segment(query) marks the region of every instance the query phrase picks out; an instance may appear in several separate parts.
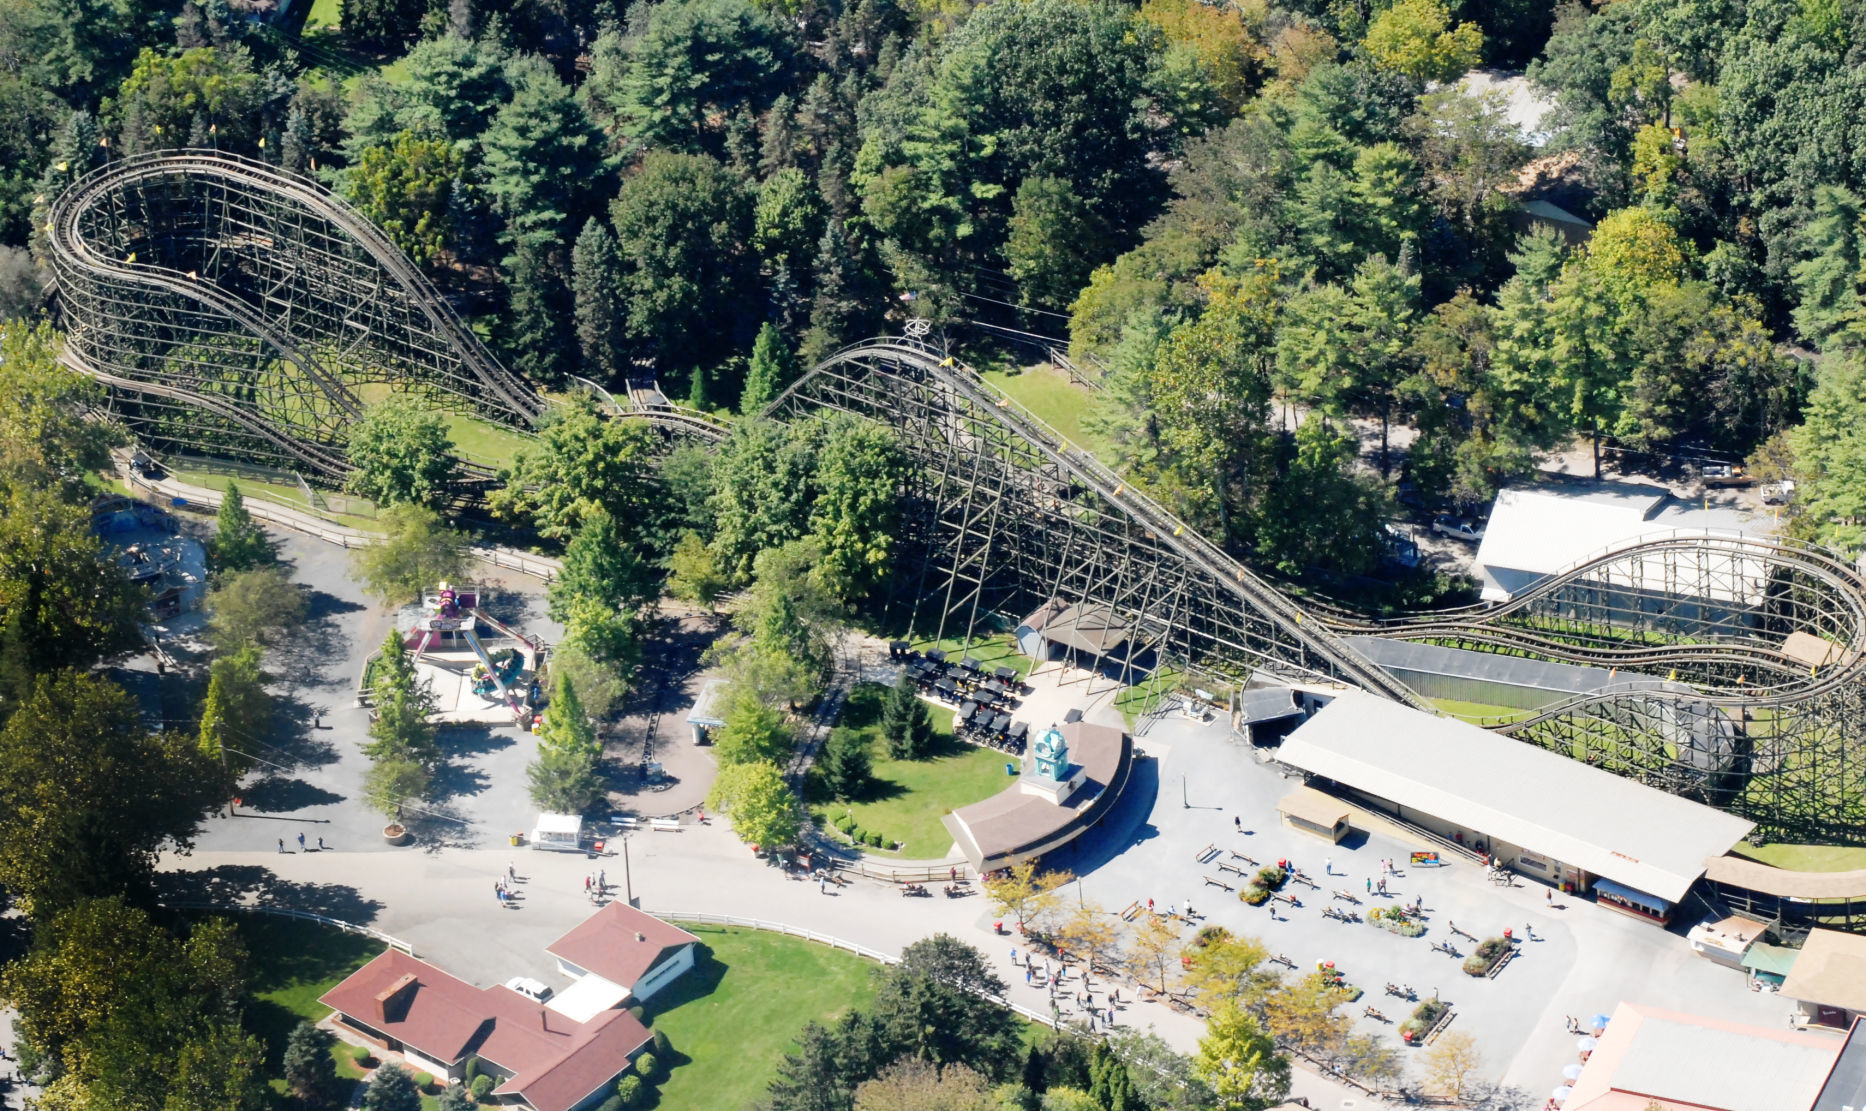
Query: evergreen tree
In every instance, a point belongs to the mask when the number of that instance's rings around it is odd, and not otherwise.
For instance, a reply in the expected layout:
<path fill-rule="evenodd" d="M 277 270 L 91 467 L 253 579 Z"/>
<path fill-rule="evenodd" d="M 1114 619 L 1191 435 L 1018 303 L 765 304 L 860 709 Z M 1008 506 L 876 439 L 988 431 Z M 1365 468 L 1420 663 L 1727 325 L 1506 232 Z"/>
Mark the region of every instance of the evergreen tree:
<path fill-rule="evenodd" d="M 285 1078 L 293 1095 L 304 1105 L 311 1108 L 326 1108 L 334 1103 L 338 1080 L 330 1050 L 332 1035 L 307 1021 L 294 1027 L 286 1045 L 282 1063 Z"/>
<path fill-rule="evenodd" d="M 918 694 L 911 679 L 904 674 L 889 692 L 884 701 L 882 731 L 890 756 L 896 760 L 918 759 L 930 751 L 933 739 L 933 729 L 929 710 Z"/>
<path fill-rule="evenodd" d="M 277 554 L 272 540 L 245 508 L 242 494 L 237 484 L 229 482 L 217 515 L 215 536 L 212 547 L 215 568 L 222 572 L 238 572 L 277 562 Z"/>
<path fill-rule="evenodd" d="M 601 748 L 572 684 L 559 673 L 539 736 L 537 757 L 527 768 L 531 799 L 541 808 L 554 813 L 583 813 L 604 794 L 597 767 L 601 754 Z"/>
<path fill-rule="evenodd" d="M 604 175 L 604 141 L 577 99 L 542 57 L 526 54 L 509 60 L 506 67 L 513 97 L 498 111 L 481 140 L 486 189 L 506 223 L 506 240 L 519 245 L 561 242 L 588 212 L 591 185 Z"/>
<path fill-rule="evenodd" d="M 755 342 L 739 407 L 740 414 L 754 415 L 780 393 L 795 379 L 797 372 L 796 364 L 778 329 L 768 321 L 762 327 Z"/>
<path fill-rule="evenodd" d="M 872 758 L 869 738 L 859 730 L 839 727 L 832 730 L 820 762 L 824 783 L 837 800 L 849 800 L 858 797 L 867 786 L 872 774 Z"/>
<path fill-rule="evenodd" d="M 624 361 L 624 333 L 620 297 L 622 268 L 615 237 L 605 222 L 592 216 L 586 223 L 575 244 L 572 257 L 572 276 L 577 334 L 585 373 L 599 382 L 613 384 L 622 381 Z"/>
<path fill-rule="evenodd" d="M 436 740 L 436 729 L 429 719 L 434 710 L 433 695 L 427 684 L 417 680 L 413 659 L 397 630 L 390 629 L 376 663 L 372 686 L 375 716 L 368 729 L 371 740 L 363 751 L 379 764 L 405 760 L 429 771 L 438 766 L 443 758 Z"/>
<path fill-rule="evenodd" d="M 549 613 L 553 620 L 567 623 L 578 600 L 588 600 L 605 613 L 632 612 L 652 600 L 658 592 L 658 578 L 636 551 L 633 541 L 610 514 L 599 509 L 585 517 L 564 554 L 562 574 L 548 587 Z"/>
<path fill-rule="evenodd" d="M 307 115 L 301 107 L 295 106 L 290 109 L 284 130 L 280 138 L 280 163 L 283 168 L 302 173 L 307 171 L 315 149 L 315 138 Z"/>
<path fill-rule="evenodd" d="M 815 282 L 808 332 L 803 349 L 805 360 L 812 363 L 828 355 L 848 341 L 862 311 L 851 246 L 841 219 L 830 219 L 819 242 L 813 271 Z"/>
<path fill-rule="evenodd" d="M 246 756 L 229 753 L 229 749 L 248 750 L 264 736 L 271 712 L 271 698 L 264 688 L 264 676 L 260 666 L 260 647 L 249 643 L 237 651 L 214 660 L 209 669 L 209 682 L 199 728 L 199 745 L 204 754 L 236 772 L 243 770 L 250 764 Z"/>
<path fill-rule="evenodd" d="M 788 94 L 780 94 L 772 103 L 766 115 L 761 137 L 761 169 L 766 176 L 796 165 L 795 148 L 797 138 L 794 127 L 794 105 Z"/>
<path fill-rule="evenodd" d="M 513 369 L 523 376 L 547 385 L 561 384 L 575 363 L 577 334 L 562 325 L 575 315 L 575 304 L 564 269 L 561 250 L 551 244 L 520 241 L 506 260 L 506 285 L 510 299 L 504 346 Z"/>
<path fill-rule="evenodd" d="M 420 1091 L 416 1088 L 412 1074 L 398 1064 L 391 1062 L 379 1066 L 370 1080 L 363 1102 L 364 1111 L 421 1111 Z"/>

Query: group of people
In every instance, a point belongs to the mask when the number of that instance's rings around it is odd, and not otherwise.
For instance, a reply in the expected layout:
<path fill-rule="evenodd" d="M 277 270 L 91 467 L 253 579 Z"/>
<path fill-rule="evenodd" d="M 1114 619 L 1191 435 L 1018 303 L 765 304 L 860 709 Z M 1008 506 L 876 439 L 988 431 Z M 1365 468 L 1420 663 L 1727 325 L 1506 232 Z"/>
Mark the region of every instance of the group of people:
<path fill-rule="evenodd" d="M 1113 1028 L 1116 1021 L 1116 1009 L 1119 1002 L 1118 986 L 1110 985 L 1106 1007 L 1097 1005 L 1087 971 L 1083 971 L 1081 987 L 1072 993 L 1059 987 L 1069 976 L 1066 965 L 1053 970 L 1047 958 L 1039 962 L 1035 957 L 1025 956 L 1021 962 L 1027 985 L 1034 985 L 1039 975 L 1049 997 L 1053 1023 L 1059 1021 L 1064 1007 L 1071 1003 L 1082 1011 L 1090 1031 Z M 1020 967 L 1020 953 L 1014 946 L 1009 952 L 1013 967 Z"/>
<path fill-rule="evenodd" d="M 496 879 L 494 884 L 495 896 L 501 906 L 510 909 L 518 909 L 515 887 L 517 882 L 515 867 L 512 863 L 508 862 L 507 870 Z"/>

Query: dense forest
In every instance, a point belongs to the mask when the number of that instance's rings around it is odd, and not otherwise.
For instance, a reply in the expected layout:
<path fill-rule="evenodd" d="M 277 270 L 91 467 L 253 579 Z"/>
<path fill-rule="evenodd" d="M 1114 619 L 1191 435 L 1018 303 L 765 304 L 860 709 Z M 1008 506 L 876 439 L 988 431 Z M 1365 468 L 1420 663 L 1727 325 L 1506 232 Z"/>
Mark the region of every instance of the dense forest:
<path fill-rule="evenodd" d="M 101 160 L 164 147 L 215 146 L 318 176 L 375 220 L 472 313 L 510 365 L 543 383 L 649 374 L 699 406 L 754 408 L 784 383 L 749 371 L 755 338 L 770 324 L 791 368 L 909 316 L 993 322 L 1064 338 L 1077 363 L 1107 380 L 1097 416 L 1124 469 L 1194 523 L 1283 572 L 1361 572 L 1379 558 L 1384 504 L 1402 476 L 1427 502 L 1471 506 L 1576 439 L 1669 461 L 1696 451 L 1750 456 L 1803 483 L 1796 528 L 1850 550 L 1861 545 L 1861 295 L 1866 7 L 1852 0 L 1620 0 L 1602 5 L 1423 0 L 1147 0 L 1137 8 L 1107 0 L 667 0 L 623 6 L 615 0 L 342 0 L 340 12 L 240 0 L 21 0 L 0 10 L 0 262 L 0 310 L 29 307 L 41 277 L 28 252 L 50 195 Z M 1526 135 L 1497 96 L 1470 93 L 1459 77 L 1477 65 L 1521 69 L 1550 109 Z M 1540 201 L 1579 215 L 1592 232 L 1564 238 L 1528 214 Z M 1382 447 L 1364 466 L 1346 417 L 1377 422 Z M 1399 470 L 1385 437 L 1402 423 L 1418 433 Z"/>

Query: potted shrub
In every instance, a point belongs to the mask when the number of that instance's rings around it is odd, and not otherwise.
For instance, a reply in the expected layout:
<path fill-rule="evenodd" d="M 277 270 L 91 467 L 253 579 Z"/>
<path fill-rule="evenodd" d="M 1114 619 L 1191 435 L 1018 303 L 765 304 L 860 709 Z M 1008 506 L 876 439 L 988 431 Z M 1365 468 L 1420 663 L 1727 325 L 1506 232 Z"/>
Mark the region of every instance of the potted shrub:
<path fill-rule="evenodd" d="M 1262 905 L 1270 899 L 1272 893 L 1271 891 L 1253 882 L 1244 887 L 1239 893 L 1239 898 L 1248 905 L 1255 906 Z"/>

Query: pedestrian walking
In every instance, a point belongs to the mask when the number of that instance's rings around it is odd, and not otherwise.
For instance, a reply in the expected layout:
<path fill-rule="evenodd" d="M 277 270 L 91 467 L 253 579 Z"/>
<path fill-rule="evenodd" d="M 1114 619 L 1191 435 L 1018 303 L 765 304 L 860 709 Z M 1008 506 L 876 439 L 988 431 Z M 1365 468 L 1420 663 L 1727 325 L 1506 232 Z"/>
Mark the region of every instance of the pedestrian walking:
<path fill-rule="evenodd" d="M 826 894 L 826 880 L 823 876 L 819 875 L 818 880 L 820 893 Z"/>
<path fill-rule="evenodd" d="M 1379 880 L 1378 887 L 1379 893 L 1383 895 L 1383 896 L 1387 894 L 1387 882 L 1384 876 Z"/>
<path fill-rule="evenodd" d="M 1010 950 L 1010 960 L 1014 967 L 1018 965 L 1018 951 L 1016 947 L 1012 947 Z"/>
<path fill-rule="evenodd" d="M 1110 1028 L 1115 1024 L 1115 1009 L 1112 1005 L 1108 1008 L 1106 1022 Z"/>
<path fill-rule="evenodd" d="M 587 895 L 591 888 L 592 884 L 592 878 L 590 875 L 586 874 L 584 881 L 584 887 Z"/>
<path fill-rule="evenodd" d="M 1331 877 L 1333 873 L 1332 864 L 1332 858 L 1325 858 L 1325 875 L 1330 875 Z"/>
<path fill-rule="evenodd" d="M 1024 968 L 1025 972 L 1026 985 L 1031 985 L 1033 975 L 1032 970 L 1027 963 Z"/>
<path fill-rule="evenodd" d="M 283 854 L 286 850 L 283 838 L 282 837 L 278 839 L 278 851 Z"/>
<path fill-rule="evenodd" d="M 1535 940 L 1534 936 L 1533 925 L 1532 923 L 1526 923 L 1525 928 L 1525 940 Z"/>
<path fill-rule="evenodd" d="M 1373 882 L 1371 878 L 1367 878 L 1365 881 L 1367 894 L 1371 894 L 1373 890 Z"/>
<path fill-rule="evenodd" d="M 514 865 L 510 862 L 508 862 L 507 873 L 508 880 L 509 880 L 515 883 L 516 878 Z"/>
<path fill-rule="evenodd" d="M 1545 891 L 1545 905 L 1546 905 L 1552 908 L 1553 904 L 1553 889 L 1548 887 Z"/>
<path fill-rule="evenodd" d="M 1240 832 L 1241 832 L 1241 816 L 1234 816 L 1234 830 Z"/>
<path fill-rule="evenodd" d="M 599 870 L 598 877 L 598 884 L 599 890 L 606 892 L 606 870 Z"/>
<path fill-rule="evenodd" d="M 302 831 L 297 834 L 297 840 L 301 851 L 305 849 L 306 845 L 306 836 Z"/>
<path fill-rule="evenodd" d="M 1154 912 L 1154 900 L 1150 897 L 1147 901 L 1147 907 L 1150 914 Z"/>
<path fill-rule="evenodd" d="M 323 838 L 320 835 L 317 840 L 318 842 L 318 849 L 320 852 L 326 849 L 325 843 Z"/>
<path fill-rule="evenodd" d="M 1177 918 L 1176 908 L 1176 904 L 1170 904 L 1167 913 L 1167 917 L 1172 918 Z"/>
<path fill-rule="evenodd" d="M 949 868 L 949 881 L 956 883 L 957 879 L 957 873 L 956 866 L 954 866 Z"/>

